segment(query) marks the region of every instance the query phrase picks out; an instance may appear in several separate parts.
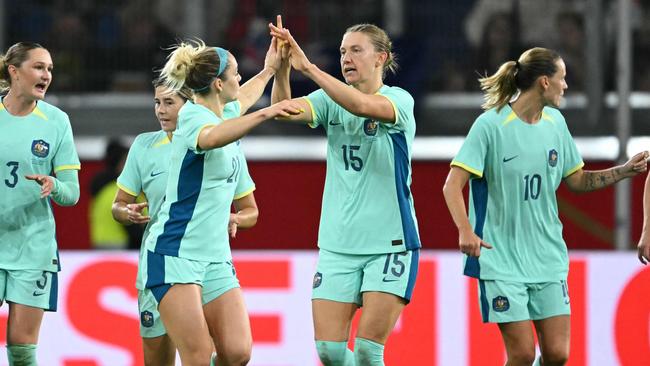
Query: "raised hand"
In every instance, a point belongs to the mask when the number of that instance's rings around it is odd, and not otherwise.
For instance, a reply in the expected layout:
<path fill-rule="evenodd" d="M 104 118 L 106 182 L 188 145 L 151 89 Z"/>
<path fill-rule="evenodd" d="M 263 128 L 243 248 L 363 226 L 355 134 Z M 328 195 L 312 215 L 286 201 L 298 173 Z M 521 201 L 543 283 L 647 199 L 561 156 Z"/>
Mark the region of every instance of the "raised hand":
<path fill-rule="evenodd" d="M 144 208 L 148 207 L 148 202 L 143 202 L 141 203 L 131 203 L 126 205 L 128 217 L 128 221 L 138 224 L 144 224 L 150 221 L 150 216 L 146 216 L 142 214 Z"/>
<path fill-rule="evenodd" d="M 47 175 L 36 174 L 32 175 L 26 175 L 25 178 L 29 180 L 32 180 L 38 183 L 41 187 L 40 198 L 45 198 L 51 194 L 54 187 L 54 182 L 53 177 Z"/>
<path fill-rule="evenodd" d="M 279 28 L 274 25 L 270 22 L 269 26 L 272 36 L 279 39 L 287 42 L 290 47 L 290 56 L 291 66 L 295 69 L 303 72 L 307 71 L 312 64 L 311 63 L 306 56 L 294 38 L 293 38 L 288 29 L 284 28 Z"/>
<path fill-rule="evenodd" d="M 277 119 L 288 118 L 292 116 L 299 115 L 305 111 L 298 102 L 290 100 L 283 100 L 264 109 L 269 114 L 268 118 L 275 118 Z"/>

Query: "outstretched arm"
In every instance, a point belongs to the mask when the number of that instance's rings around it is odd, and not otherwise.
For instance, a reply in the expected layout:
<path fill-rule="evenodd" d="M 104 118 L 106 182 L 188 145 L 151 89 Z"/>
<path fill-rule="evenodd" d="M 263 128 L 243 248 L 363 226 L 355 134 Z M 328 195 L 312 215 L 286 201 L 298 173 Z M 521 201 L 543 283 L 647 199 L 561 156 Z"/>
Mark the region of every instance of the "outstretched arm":
<path fill-rule="evenodd" d="M 595 171 L 584 170 L 580 169 L 564 179 L 570 190 L 577 192 L 588 192 L 604 188 L 614 184 L 619 181 L 626 178 L 635 176 L 647 170 L 647 164 L 648 152 L 644 151 L 633 156 L 629 161 L 622 165 L 616 166 L 608 169 Z"/>
<path fill-rule="evenodd" d="M 321 70 L 315 65 L 310 62 L 300 47 L 287 29 L 280 29 L 269 23 L 272 35 L 285 41 L 291 46 L 290 57 L 292 67 L 299 71 L 311 79 L 331 97 L 334 101 L 352 114 L 369 118 L 383 122 L 395 123 L 397 117 L 392 103 L 385 96 L 366 94 L 351 87 L 325 72 Z"/>

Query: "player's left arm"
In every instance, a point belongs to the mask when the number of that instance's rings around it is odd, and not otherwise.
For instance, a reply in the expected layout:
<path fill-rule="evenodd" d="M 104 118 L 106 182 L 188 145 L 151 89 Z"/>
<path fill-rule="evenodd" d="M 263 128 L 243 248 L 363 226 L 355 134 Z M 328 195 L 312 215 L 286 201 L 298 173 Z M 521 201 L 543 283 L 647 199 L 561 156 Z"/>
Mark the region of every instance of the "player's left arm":
<path fill-rule="evenodd" d="M 263 93 L 267 84 L 280 68 L 282 60 L 277 47 L 277 39 L 273 36 L 265 58 L 264 67 L 259 73 L 250 79 L 244 84 L 240 88 L 238 99 L 240 103 L 241 113 L 240 115 L 244 115 L 248 109 L 252 106 L 259 100 Z"/>
<path fill-rule="evenodd" d="M 648 152 L 644 151 L 635 155 L 623 165 L 616 166 L 608 169 L 595 171 L 579 169 L 564 179 L 564 181 L 571 190 L 577 192 L 588 192 L 604 188 L 614 184 L 623 179 L 635 176 L 646 171 L 647 167 Z"/>
<path fill-rule="evenodd" d="M 650 174 L 648 174 L 646 178 L 644 190 L 643 201 L 643 227 L 640 239 L 638 245 L 638 257 L 641 262 L 645 265 L 650 259 Z"/>
<path fill-rule="evenodd" d="M 233 204 L 235 213 L 231 213 L 228 231 L 231 237 L 235 237 L 238 229 L 245 229 L 252 228 L 257 223 L 257 219 L 259 215 L 259 212 L 253 192 L 238 199 L 233 200 Z"/>
<path fill-rule="evenodd" d="M 78 202 L 80 194 L 78 171 L 75 169 L 65 169 L 57 172 L 56 177 L 40 174 L 26 175 L 25 178 L 37 182 L 41 188 L 41 199 L 51 195 L 52 199 L 58 204 L 62 206 L 73 206 Z"/>

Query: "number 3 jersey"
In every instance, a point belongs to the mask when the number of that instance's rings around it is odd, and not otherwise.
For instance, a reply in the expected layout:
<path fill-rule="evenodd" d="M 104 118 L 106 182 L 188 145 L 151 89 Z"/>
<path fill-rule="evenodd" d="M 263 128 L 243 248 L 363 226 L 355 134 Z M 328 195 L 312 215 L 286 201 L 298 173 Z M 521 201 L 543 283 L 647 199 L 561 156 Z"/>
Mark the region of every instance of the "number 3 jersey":
<path fill-rule="evenodd" d="M 395 111 L 395 123 L 387 123 L 353 115 L 335 102 L 321 89 L 309 94 L 306 98 L 312 109 L 312 127 L 322 126 L 327 132 L 327 170 L 323 196 L 318 241 L 319 247 L 334 252 L 352 254 L 371 254 L 399 252 L 421 248 L 411 189 L 411 148 L 415 133 L 414 102 L 409 93 L 397 87 L 382 86 L 377 94 L 386 97 L 392 104 Z"/>
<path fill-rule="evenodd" d="M 203 128 L 219 124 L 223 121 L 206 107 L 188 101 L 179 112 L 177 128 L 174 132 L 171 147 L 169 168 L 164 201 L 146 239 L 146 249 L 160 254 L 207 262 L 223 262 L 231 259 L 231 255 L 227 230 L 230 216 L 232 200 L 249 194 L 256 188 L 249 174 L 246 162 L 237 141 L 220 148 L 209 150 L 201 150 L 198 146 L 199 133 Z M 223 114 L 224 118 L 239 117 L 239 102 L 227 103 Z"/>
<path fill-rule="evenodd" d="M 540 120 L 532 125 L 519 119 L 508 104 L 498 112 L 494 109 L 488 110 L 477 118 L 461 148 L 451 165 L 459 167 L 471 173 L 469 218 L 476 234 L 494 247 L 490 249 L 482 248 L 480 257 L 466 257 L 464 271 L 466 275 L 483 279 L 533 283 L 566 280 L 568 272 L 568 255 L 566 245 L 562 237 L 562 225 L 559 219 L 556 192 L 562 180 L 582 168 L 584 164 L 561 113 L 555 108 L 544 108 Z"/>
<path fill-rule="evenodd" d="M 80 170 L 80 162 L 74 145 L 70 123 L 67 115 L 59 109 L 43 101 L 38 101 L 37 106 L 28 116 L 13 116 L 0 103 L 0 129 L 2 133 L 0 140 L 0 268 L 12 270 L 42 270 L 55 272 L 59 270 L 57 247 L 55 236 L 55 225 L 50 198 L 40 198 L 40 185 L 34 181 L 25 179 L 26 175 L 38 174 L 47 175 L 70 169 Z"/>

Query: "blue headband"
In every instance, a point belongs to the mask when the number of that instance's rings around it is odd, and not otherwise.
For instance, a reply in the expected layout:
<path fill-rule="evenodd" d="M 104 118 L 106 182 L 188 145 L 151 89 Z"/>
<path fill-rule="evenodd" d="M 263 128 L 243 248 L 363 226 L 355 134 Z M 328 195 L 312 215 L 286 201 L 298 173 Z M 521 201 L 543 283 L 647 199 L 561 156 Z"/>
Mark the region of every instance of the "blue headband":
<path fill-rule="evenodd" d="M 220 47 L 214 47 L 215 50 L 219 58 L 219 68 L 217 73 L 218 74 L 214 77 L 217 78 L 222 75 L 227 66 L 228 58 L 228 51 Z M 209 84 L 207 86 L 197 89 L 192 90 L 195 92 L 199 92 L 205 90 L 209 88 L 211 83 L 212 83 L 212 79 Z"/>

